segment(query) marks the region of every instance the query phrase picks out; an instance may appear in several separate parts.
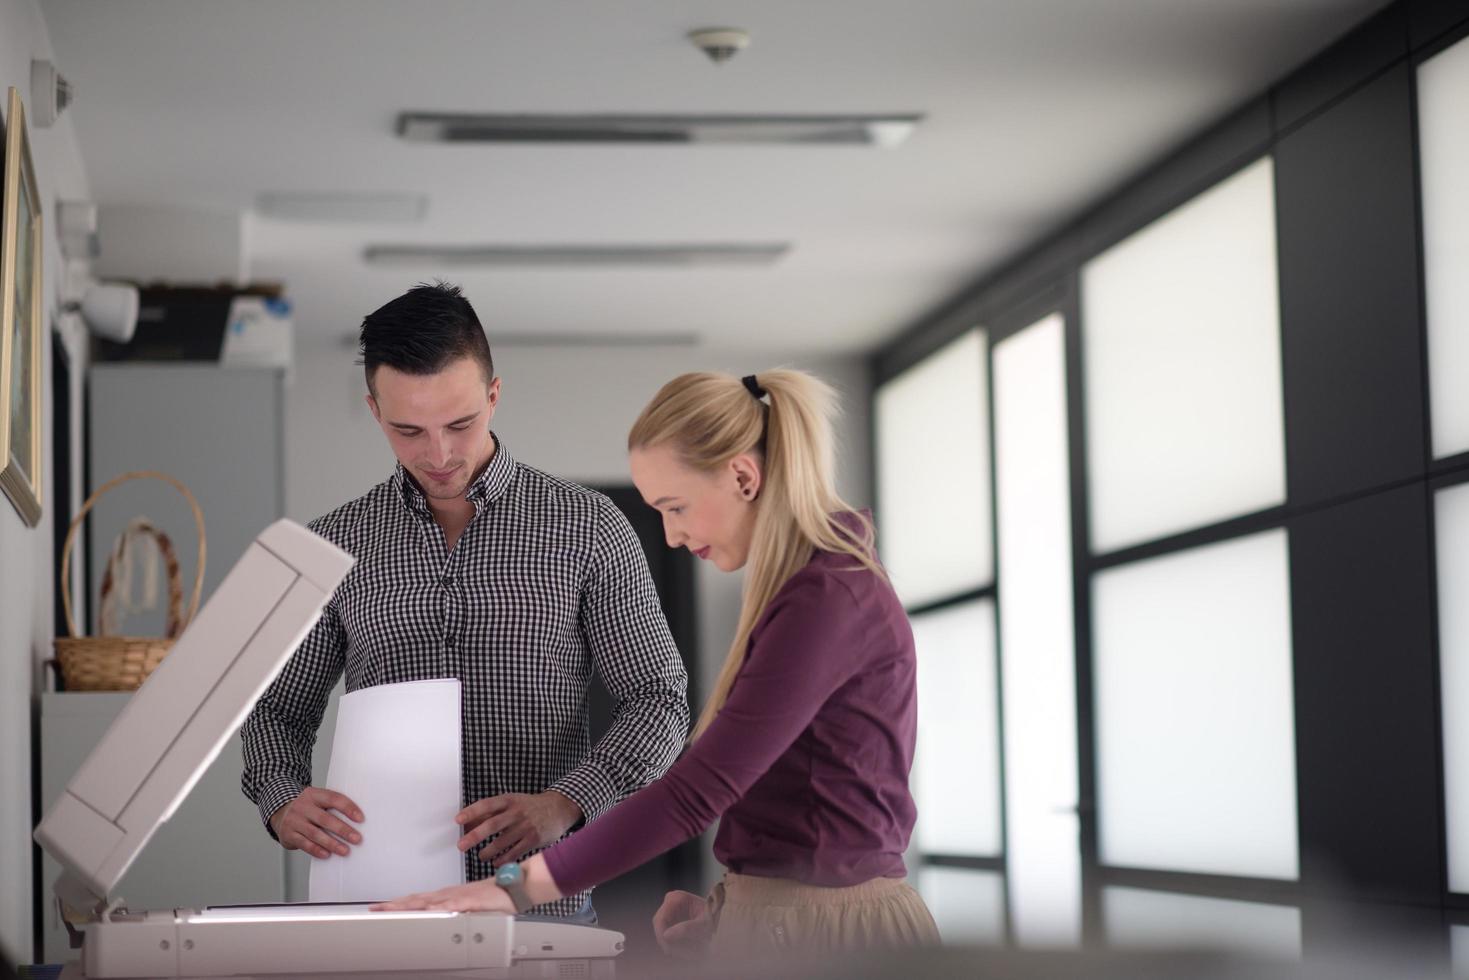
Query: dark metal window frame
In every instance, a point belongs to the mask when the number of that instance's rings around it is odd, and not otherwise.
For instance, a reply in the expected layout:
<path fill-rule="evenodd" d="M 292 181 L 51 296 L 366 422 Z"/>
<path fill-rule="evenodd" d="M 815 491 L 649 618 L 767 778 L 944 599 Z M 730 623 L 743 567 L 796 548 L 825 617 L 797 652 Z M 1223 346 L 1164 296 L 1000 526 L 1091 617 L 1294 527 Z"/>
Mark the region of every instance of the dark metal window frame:
<path fill-rule="evenodd" d="M 1053 311 L 1063 314 L 1066 345 L 1071 498 L 1084 932 L 1088 942 L 1102 937 L 1101 890 L 1107 884 L 1300 907 L 1323 896 L 1306 878 L 1305 852 L 1312 842 L 1302 838 L 1302 879 L 1290 881 L 1106 866 L 1099 859 L 1095 800 L 1096 772 L 1092 666 L 1091 580 L 1101 570 L 1278 528 L 1290 530 L 1297 521 L 1412 487 L 1422 488 L 1427 514 L 1434 692 L 1437 698 L 1438 652 L 1436 574 L 1433 566 L 1433 494 L 1440 488 L 1469 482 L 1469 451 L 1439 460 L 1432 459 L 1427 384 L 1427 330 L 1423 272 L 1418 154 L 1416 69 L 1423 61 L 1469 36 L 1469 8 L 1439 0 L 1400 0 L 1375 15 L 1262 96 L 1244 105 L 1021 257 L 944 302 L 871 358 L 874 390 L 976 326 L 987 331 L 986 370 L 989 376 L 990 480 L 995 481 L 992 354 L 996 344 Z M 1288 472 L 1286 503 L 1104 554 L 1090 551 L 1080 279 L 1081 267 L 1103 251 L 1261 158 L 1376 82 L 1407 69 L 1411 120 L 1412 209 L 1417 237 L 1417 340 L 1421 354 L 1423 439 L 1422 466 L 1407 476 L 1301 497 L 1290 480 L 1292 381 L 1286 370 L 1286 309 L 1281 312 L 1282 371 Z M 1469 923 L 1469 895 L 1448 892 L 1440 719 L 1434 716 L 1439 737 L 1437 826 L 1441 878 L 1437 906 L 1445 920 Z M 999 595 L 1003 573 L 997 562 L 993 586 L 952 600 Z M 1277 231 L 1280 235 L 1280 185 L 1276 183 Z M 1006 870 L 1003 856 L 988 870 Z M 1003 717 L 1001 713 L 1002 789 L 1003 794 Z M 997 670 L 1002 656 L 996 636 Z M 879 466 L 874 438 L 873 467 Z"/>

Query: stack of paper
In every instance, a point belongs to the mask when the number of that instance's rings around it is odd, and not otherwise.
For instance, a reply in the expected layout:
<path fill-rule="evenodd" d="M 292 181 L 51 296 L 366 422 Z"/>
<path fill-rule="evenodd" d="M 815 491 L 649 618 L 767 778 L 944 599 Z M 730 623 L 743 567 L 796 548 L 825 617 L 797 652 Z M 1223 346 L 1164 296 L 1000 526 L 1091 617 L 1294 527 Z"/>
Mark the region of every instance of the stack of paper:
<path fill-rule="evenodd" d="M 331 759 L 324 787 L 343 793 L 359 806 L 365 818 L 359 828 L 364 842 L 351 847 L 350 855 L 312 861 L 308 897 L 312 903 L 375 901 L 464 883 L 464 857 L 456 846 L 462 829 L 453 820 L 462 807 L 460 682 L 450 679 L 383 685 L 345 694 L 340 700 Z"/>

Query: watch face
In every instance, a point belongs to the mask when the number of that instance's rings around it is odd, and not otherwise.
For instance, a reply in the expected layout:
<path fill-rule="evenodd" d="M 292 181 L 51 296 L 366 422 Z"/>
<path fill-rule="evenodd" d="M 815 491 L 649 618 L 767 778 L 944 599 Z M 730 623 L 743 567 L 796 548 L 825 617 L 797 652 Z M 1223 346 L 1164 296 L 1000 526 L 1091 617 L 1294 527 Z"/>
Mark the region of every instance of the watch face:
<path fill-rule="evenodd" d="M 496 883 L 503 887 L 517 883 L 520 878 L 520 869 L 518 864 L 514 863 L 500 867 L 496 873 Z"/>

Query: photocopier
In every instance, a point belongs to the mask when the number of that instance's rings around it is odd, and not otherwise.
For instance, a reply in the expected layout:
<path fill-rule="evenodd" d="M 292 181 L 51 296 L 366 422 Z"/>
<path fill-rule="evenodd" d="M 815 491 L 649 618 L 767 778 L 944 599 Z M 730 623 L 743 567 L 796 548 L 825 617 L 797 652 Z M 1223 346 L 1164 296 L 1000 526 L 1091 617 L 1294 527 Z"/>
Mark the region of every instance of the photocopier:
<path fill-rule="evenodd" d="M 496 913 L 370 912 L 367 905 L 288 904 L 151 910 L 128 909 L 114 891 L 130 865 L 243 723 L 244 718 L 320 615 L 321 609 L 354 563 L 351 557 L 294 522 L 281 519 L 259 535 L 89 755 L 35 831 L 35 840 L 65 868 L 54 889 L 69 928 L 81 942 L 82 958 L 62 975 L 91 978 L 326 977 L 611 978 L 625 937 L 615 931 Z"/>

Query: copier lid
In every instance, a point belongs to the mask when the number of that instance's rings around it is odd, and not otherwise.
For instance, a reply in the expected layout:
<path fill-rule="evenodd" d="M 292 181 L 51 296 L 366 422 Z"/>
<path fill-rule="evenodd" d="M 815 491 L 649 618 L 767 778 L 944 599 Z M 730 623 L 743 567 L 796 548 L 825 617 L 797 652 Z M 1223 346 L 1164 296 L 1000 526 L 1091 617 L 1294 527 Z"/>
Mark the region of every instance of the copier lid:
<path fill-rule="evenodd" d="M 99 901 L 110 901 L 118 883 L 160 824 L 167 820 L 243 722 L 246 715 L 319 617 L 323 606 L 353 565 L 352 557 L 294 522 L 280 519 L 257 537 L 79 768 L 35 832 L 36 841 Z"/>

